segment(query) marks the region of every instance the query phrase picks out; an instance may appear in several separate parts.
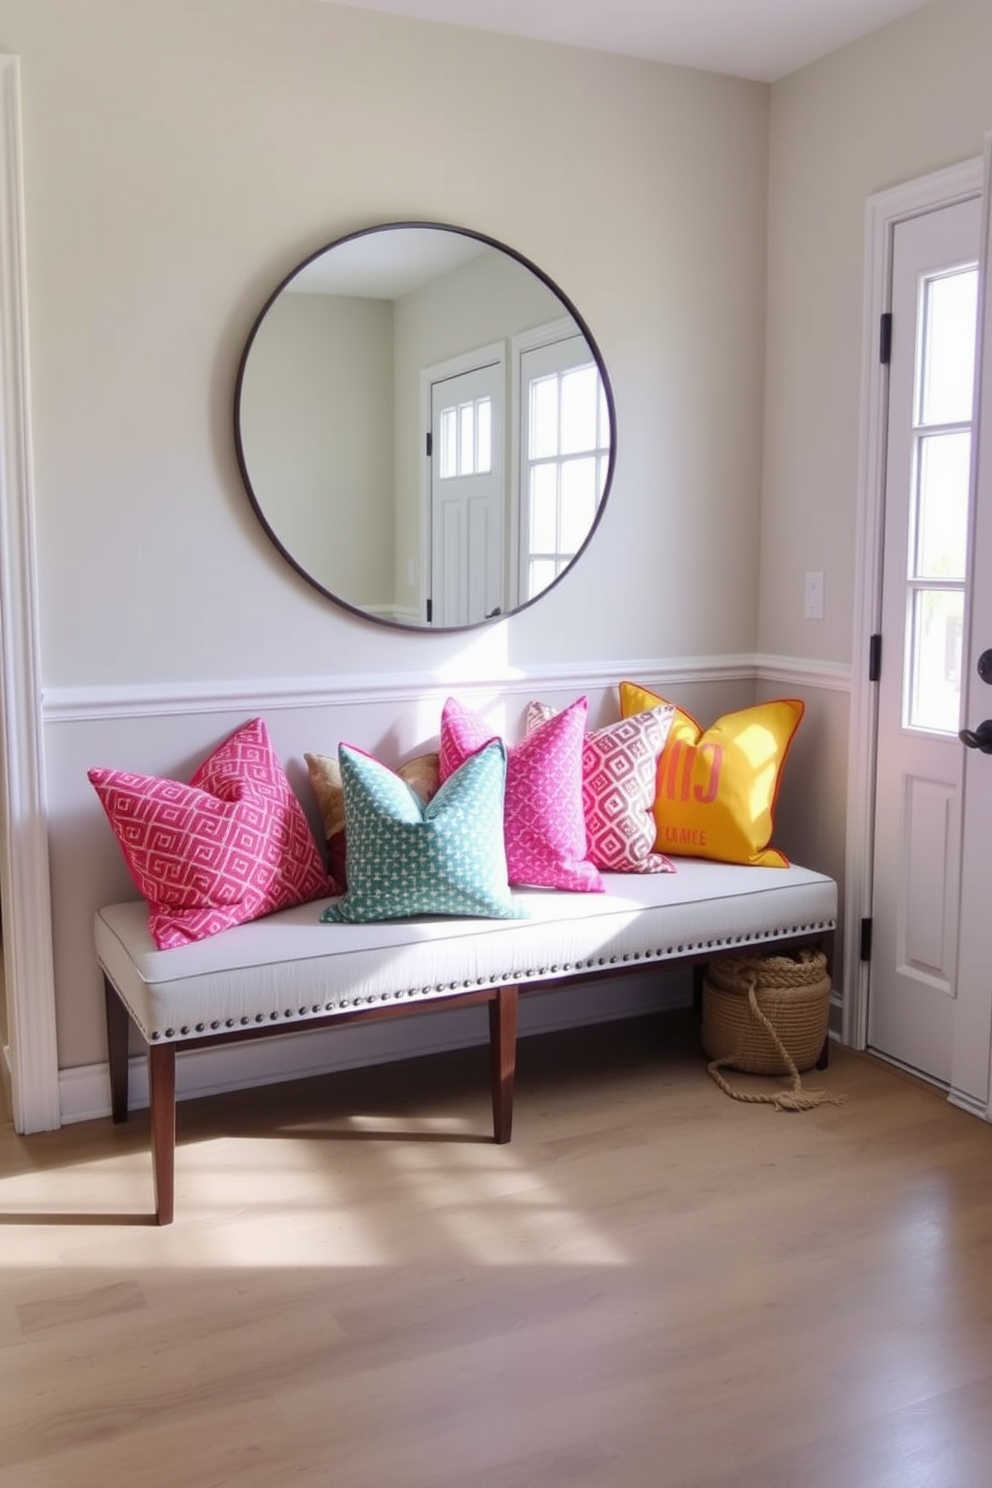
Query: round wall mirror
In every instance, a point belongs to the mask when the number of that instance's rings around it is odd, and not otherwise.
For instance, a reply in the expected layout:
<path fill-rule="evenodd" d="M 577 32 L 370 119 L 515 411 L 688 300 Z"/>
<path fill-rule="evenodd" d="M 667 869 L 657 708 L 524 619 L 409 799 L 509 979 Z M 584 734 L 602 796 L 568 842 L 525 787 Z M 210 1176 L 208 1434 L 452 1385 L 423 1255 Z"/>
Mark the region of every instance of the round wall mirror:
<path fill-rule="evenodd" d="M 433 223 L 396 223 L 356 232 L 313 253 L 278 285 L 255 320 L 239 365 L 235 396 L 235 437 L 238 461 L 251 503 L 270 538 L 301 575 L 336 603 L 377 622 L 406 628 L 452 630 L 481 625 L 527 606 L 561 579 L 590 540 L 608 496 L 615 460 L 615 406 L 603 359 L 577 309 L 543 272 L 516 252 L 480 233 Z"/>

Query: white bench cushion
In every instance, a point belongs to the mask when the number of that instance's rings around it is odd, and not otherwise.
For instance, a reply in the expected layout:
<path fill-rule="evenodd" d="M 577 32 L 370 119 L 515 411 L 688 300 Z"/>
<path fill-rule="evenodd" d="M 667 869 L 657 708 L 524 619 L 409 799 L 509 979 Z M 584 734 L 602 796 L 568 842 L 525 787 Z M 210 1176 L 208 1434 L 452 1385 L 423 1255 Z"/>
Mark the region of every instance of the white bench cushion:
<path fill-rule="evenodd" d="M 321 899 L 229 930 L 198 943 L 162 951 L 152 942 L 144 900 L 109 906 L 97 911 L 94 933 L 98 958 L 147 1042 L 176 1041 L 262 1024 L 305 1023 L 306 1019 L 380 1005 L 427 1000 L 500 985 L 533 983 L 635 963 L 658 963 L 741 945 L 753 945 L 835 928 L 838 886 L 831 878 L 801 867 L 758 868 L 681 858 L 674 875 L 604 875 L 606 894 L 574 894 L 551 890 L 517 890 L 529 918 L 513 921 L 431 918 L 353 925 L 320 923 Z"/>

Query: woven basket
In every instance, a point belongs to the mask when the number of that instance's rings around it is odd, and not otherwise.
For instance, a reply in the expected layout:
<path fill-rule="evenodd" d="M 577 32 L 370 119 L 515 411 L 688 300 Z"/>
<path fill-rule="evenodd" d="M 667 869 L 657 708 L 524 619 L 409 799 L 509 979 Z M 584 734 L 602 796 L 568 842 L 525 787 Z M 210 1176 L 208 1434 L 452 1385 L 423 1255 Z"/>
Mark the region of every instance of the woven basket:
<path fill-rule="evenodd" d="M 793 1073 L 788 1060 L 799 1072 L 814 1068 L 827 1037 L 831 986 L 823 952 L 803 949 L 794 956 L 729 956 L 709 964 L 704 980 L 702 1004 L 702 1042 L 707 1055 L 724 1067 L 751 1074 L 784 1075 Z M 757 1005 L 768 1020 L 778 1040 L 754 1013 L 748 993 L 753 985 Z"/>

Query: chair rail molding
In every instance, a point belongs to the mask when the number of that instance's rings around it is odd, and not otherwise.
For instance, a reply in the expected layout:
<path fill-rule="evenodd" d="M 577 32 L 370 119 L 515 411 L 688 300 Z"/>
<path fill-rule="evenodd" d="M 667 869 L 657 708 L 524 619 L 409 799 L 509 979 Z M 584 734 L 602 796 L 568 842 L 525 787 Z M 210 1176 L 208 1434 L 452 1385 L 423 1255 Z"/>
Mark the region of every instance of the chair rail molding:
<path fill-rule="evenodd" d="M 793 687 L 804 686 L 815 689 L 848 693 L 851 688 L 851 668 L 848 663 L 806 659 L 783 656 L 759 654 L 754 659 L 755 679 Z"/>
<path fill-rule="evenodd" d="M 257 712 L 270 710 L 443 700 L 450 692 L 475 696 L 496 694 L 530 698 L 534 691 L 571 688 L 610 690 L 623 678 L 648 687 L 671 687 L 680 684 L 770 680 L 786 685 L 845 691 L 850 689 L 850 665 L 794 658 L 746 654 L 702 657 L 618 659 L 587 664 L 537 665 L 467 676 L 434 672 L 323 677 L 256 678 L 239 681 L 168 682 L 45 689 L 43 711 L 46 724 L 164 716 Z"/>
<path fill-rule="evenodd" d="M 0 774 L 4 828 L 0 836 L 0 893 L 2 897 L 12 1105 L 15 1129 L 21 1133 L 56 1129 L 60 1124 L 52 932 L 42 733 L 36 561 L 30 422 L 19 58 L 0 54 L 0 720 L 5 768 Z"/>

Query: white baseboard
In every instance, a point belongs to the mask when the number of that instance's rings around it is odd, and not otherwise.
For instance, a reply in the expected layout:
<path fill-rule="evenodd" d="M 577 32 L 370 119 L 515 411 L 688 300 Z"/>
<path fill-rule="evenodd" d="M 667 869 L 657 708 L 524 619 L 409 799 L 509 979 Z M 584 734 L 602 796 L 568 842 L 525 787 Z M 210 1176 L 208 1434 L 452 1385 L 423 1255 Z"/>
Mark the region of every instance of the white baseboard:
<path fill-rule="evenodd" d="M 288 1034 L 212 1049 L 191 1050 L 177 1059 L 177 1099 L 183 1100 L 238 1089 L 310 1077 L 362 1066 L 386 1063 L 485 1043 L 488 1039 L 487 1010 L 482 1006 L 377 1022 Z M 658 975 L 633 976 L 526 994 L 520 999 L 520 1037 L 686 1007 L 691 1002 L 691 973 L 683 968 Z M 110 1115 L 109 1073 L 106 1062 L 59 1071 L 61 1120 L 65 1125 Z M 130 1060 L 129 1108 L 148 1107 L 147 1060 L 141 1054 Z"/>
<path fill-rule="evenodd" d="M 989 1109 L 982 1099 L 972 1096 L 963 1091 L 953 1087 L 949 1090 L 947 1098 L 949 1103 L 964 1111 L 985 1121 L 990 1119 Z"/>
<path fill-rule="evenodd" d="M 828 1028 L 830 1037 L 840 1042 L 843 1019 L 843 996 L 835 985 L 831 990 L 829 1005 Z"/>

